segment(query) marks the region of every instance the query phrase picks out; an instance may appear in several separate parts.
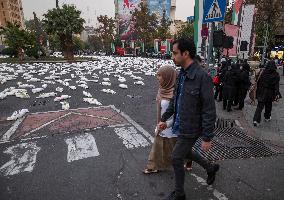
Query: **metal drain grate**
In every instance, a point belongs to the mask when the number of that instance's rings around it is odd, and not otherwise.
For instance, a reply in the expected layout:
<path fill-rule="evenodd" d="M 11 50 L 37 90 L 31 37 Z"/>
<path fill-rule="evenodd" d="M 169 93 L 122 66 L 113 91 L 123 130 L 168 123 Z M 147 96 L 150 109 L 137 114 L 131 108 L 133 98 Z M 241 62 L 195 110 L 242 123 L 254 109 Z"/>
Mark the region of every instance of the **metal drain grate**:
<path fill-rule="evenodd" d="M 212 142 L 212 147 L 209 152 L 204 152 L 200 149 L 201 143 L 201 139 L 198 140 L 194 148 L 195 151 L 200 153 L 203 156 L 212 161 L 218 160 L 231 159 L 243 159 L 247 158 L 266 157 L 277 155 L 282 153 L 278 149 L 274 148 L 266 143 L 265 143 L 258 139 L 252 137 L 248 135 L 242 131 L 233 127 L 234 128 L 219 128 L 215 129 L 215 136 Z"/>
<path fill-rule="evenodd" d="M 215 127 L 217 128 L 221 128 L 234 127 L 236 125 L 235 120 L 229 119 L 217 118 L 216 122 L 215 123 Z"/>

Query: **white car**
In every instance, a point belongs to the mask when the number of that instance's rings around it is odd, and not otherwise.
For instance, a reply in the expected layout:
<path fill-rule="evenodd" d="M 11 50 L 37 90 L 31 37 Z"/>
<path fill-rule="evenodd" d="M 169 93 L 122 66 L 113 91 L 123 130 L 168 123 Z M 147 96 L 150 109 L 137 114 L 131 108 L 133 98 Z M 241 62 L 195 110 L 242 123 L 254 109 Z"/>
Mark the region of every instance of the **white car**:
<path fill-rule="evenodd" d="M 57 57 L 63 57 L 63 56 L 62 52 L 53 52 L 52 56 Z"/>

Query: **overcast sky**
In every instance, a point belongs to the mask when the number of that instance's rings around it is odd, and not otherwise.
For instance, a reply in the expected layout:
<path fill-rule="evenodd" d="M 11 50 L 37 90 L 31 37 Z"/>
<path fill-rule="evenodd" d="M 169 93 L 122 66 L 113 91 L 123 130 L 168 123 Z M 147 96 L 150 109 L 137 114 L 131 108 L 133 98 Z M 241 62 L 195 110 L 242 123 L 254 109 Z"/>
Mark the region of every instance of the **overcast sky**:
<path fill-rule="evenodd" d="M 100 15 L 106 15 L 114 17 L 114 0 L 59 0 L 60 4 L 66 3 L 70 3 L 76 5 L 77 9 L 82 10 L 82 17 L 85 18 L 87 24 L 92 25 L 96 25 L 96 17 Z M 55 7 L 56 0 L 22 0 L 23 7 L 24 11 L 24 15 L 25 19 L 29 19 L 33 18 L 33 12 L 37 12 L 36 13 L 38 17 L 42 18 L 42 14 L 46 12 L 47 10 Z M 194 15 L 194 0 L 176 0 L 176 18 L 181 20 L 186 21 L 186 17 Z"/>

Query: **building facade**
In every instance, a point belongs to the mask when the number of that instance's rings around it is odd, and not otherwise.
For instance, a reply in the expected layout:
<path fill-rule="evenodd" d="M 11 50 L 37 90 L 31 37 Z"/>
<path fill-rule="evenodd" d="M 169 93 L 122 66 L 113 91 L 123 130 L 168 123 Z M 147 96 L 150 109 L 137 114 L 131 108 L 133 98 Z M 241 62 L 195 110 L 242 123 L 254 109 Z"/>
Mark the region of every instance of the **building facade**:
<path fill-rule="evenodd" d="M 136 8 L 138 8 L 139 4 L 143 2 L 143 3 L 147 4 L 148 7 L 151 13 L 155 13 L 158 17 L 159 20 L 162 16 L 164 10 L 165 11 L 167 16 L 171 22 L 174 22 L 175 18 L 176 2 L 176 0 L 114 0 L 115 8 L 115 17 L 117 20 L 117 30 L 123 40 L 131 40 L 132 38 L 136 38 L 132 36 L 133 30 L 133 25 L 131 21 L 131 18 L 132 14 Z M 172 35 L 176 32 L 175 29 L 174 23 L 172 23 L 170 27 L 170 31 Z"/>
<path fill-rule="evenodd" d="M 7 22 L 16 23 L 22 28 L 24 28 L 24 17 L 22 4 L 21 0 L 0 0 L 0 27 L 5 26 L 6 26 Z M 4 39 L 4 38 L 1 34 L 0 36 L 0 45 L 3 45 Z"/>
<path fill-rule="evenodd" d="M 277 19 L 278 27 L 276 31 L 275 41 L 276 45 L 283 45 L 284 43 L 284 3 L 280 4 L 279 3 L 280 9 L 281 7 L 280 12 L 281 12 L 278 20 Z"/>
<path fill-rule="evenodd" d="M 4 26 L 8 23 L 7 22 L 15 23 L 19 24 L 23 29 L 24 27 L 24 16 L 23 12 L 22 1 L 20 0 L 0 0 L 0 26 Z"/>

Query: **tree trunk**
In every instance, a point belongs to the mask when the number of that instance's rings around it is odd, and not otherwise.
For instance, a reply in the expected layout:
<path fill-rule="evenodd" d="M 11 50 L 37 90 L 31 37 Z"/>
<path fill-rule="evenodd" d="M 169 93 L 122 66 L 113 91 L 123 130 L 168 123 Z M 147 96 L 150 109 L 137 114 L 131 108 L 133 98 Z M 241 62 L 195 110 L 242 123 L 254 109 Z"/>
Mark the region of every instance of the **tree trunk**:
<path fill-rule="evenodd" d="M 24 53 L 22 48 L 19 48 L 18 51 L 18 55 L 20 63 L 22 63 L 24 57 Z"/>
<path fill-rule="evenodd" d="M 72 35 L 71 35 L 67 37 L 66 42 L 66 46 L 67 60 L 70 61 L 74 61 L 74 47 L 72 37 Z"/>

